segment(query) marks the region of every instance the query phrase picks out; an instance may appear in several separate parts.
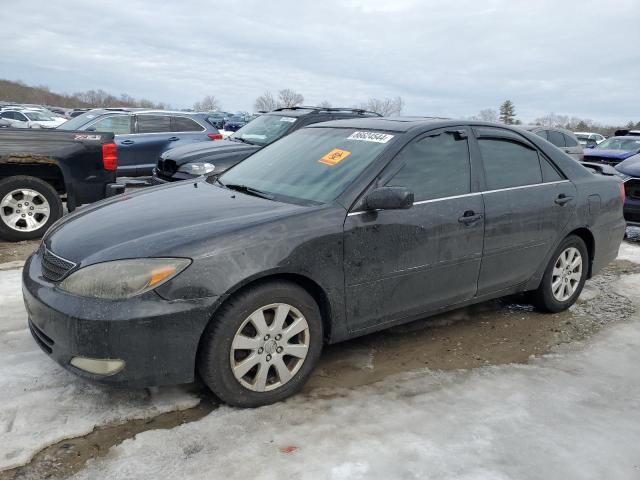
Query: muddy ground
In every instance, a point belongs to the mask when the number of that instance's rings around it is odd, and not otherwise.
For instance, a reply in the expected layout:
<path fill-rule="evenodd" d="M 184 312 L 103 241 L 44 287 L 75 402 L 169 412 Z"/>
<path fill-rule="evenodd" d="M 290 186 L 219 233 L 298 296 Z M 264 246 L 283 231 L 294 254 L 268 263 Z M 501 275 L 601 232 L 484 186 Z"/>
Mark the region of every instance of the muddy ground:
<path fill-rule="evenodd" d="M 613 292 L 612 285 L 621 274 L 640 273 L 640 265 L 619 260 L 608 267 L 604 272 L 588 282 L 578 303 L 567 312 L 550 315 L 536 312 L 519 296 L 484 303 L 377 333 L 326 348 L 319 366 L 304 390 L 303 395 L 321 389 L 336 387 L 353 388 L 378 381 L 390 375 L 426 367 L 435 370 L 469 369 L 482 366 L 526 362 L 530 357 L 550 352 L 558 345 L 584 339 L 609 323 L 627 318 L 634 314 L 634 308 L 629 300 Z M 216 408 L 219 403 L 200 385 L 191 385 L 202 397 L 201 405 L 189 410 L 162 414 L 155 418 L 102 427 L 83 437 L 65 440 L 40 452 L 28 465 L 0 473 L 0 480 L 31 478 L 64 478 L 82 469 L 88 459 L 105 455 L 109 448 L 143 431 L 154 429 L 169 429 L 183 423 L 197 420 Z M 39 242 L 24 242 L 20 244 L 0 244 L 0 262 L 23 260 L 37 246 Z M 640 238 L 634 232 L 628 240 L 636 243 Z"/>

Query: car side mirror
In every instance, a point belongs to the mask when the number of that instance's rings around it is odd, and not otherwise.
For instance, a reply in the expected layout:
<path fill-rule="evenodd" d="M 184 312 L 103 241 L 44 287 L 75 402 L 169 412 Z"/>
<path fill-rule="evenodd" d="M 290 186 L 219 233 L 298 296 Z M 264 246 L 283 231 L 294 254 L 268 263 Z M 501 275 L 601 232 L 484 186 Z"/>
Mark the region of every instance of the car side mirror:
<path fill-rule="evenodd" d="M 414 200 L 414 194 L 407 187 L 396 187 L 387 186 L 377 188 L 370 192 L 365 199 L 365 206 L 367 210 L 382 210 L 407 209 L 412 207 Z"/>

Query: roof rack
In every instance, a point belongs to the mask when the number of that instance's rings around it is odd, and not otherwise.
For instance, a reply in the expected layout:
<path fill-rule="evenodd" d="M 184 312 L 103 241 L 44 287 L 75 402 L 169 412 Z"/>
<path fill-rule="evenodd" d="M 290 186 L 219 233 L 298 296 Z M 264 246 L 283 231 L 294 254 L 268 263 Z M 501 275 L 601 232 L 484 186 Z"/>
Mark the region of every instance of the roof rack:
<path fill-rule="evenodd" d="M 376 112 L 358 108 L 340 107 L 329 107 L 307 106 L 296 106 L 292 107 L 280 107 L 271 111 L 296 110 L 311 110 L 311 113 L 330 112 L 351 112 L 356 113 L 362 115 L 369 115 L 381 117 L 382 115 Z"/>

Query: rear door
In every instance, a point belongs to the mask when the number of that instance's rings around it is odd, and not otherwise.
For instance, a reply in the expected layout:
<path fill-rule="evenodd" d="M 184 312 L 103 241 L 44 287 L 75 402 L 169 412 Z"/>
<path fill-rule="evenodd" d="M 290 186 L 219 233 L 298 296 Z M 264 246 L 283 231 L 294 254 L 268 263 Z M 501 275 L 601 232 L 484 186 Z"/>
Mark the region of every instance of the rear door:
<path fill-rule="evenodd" d="M 378 181 L 378 185 L 403 186 L 412 190 L 416 201 L 410 209 L 351 212 L 346 219 L 344 229 L 344 244 L 347 315 L 350 330 L 360 330 L 409 317 L 472 298 L 476 292 L 483 242 L 483 204 L 481 194 L 476 191 L 472 173 L 466 129 L 430 132 L 410 142 L 387 167 Z"/>
<path fill-rule="evenodd" d="M 484 177 L 483 197 L 485 210 L 485 231 L 483 255 L 478 284 L 478 295 L 498 292 L 526 282 L 538 268 L 548 252 L 555 244 L 560 230 L 565 226 L 575 208 L 575 188 L 537 148 L 526 139 L 515 132 L 489 127 L 474 128 L 483 165 Z"/>
<path fill-rule="evenodd" d="M 137 114 L 136 119 L 135 158 L 137 175 L 150 175 L 158 160 L 160 154 L 166 150 L 171 143 L 180 139 L 171 133 L 171 116 L 159 114 Z"/>

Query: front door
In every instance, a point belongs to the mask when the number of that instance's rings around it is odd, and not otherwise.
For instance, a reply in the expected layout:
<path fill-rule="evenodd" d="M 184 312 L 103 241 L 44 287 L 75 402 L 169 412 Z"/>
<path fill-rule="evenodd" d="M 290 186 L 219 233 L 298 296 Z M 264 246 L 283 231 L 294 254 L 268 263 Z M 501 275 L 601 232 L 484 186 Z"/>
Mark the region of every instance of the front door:
<path fill-rule="evenodd" d="M 346 300 L 349 329 L 355 331 L 407 318 L 472 298 L 476 292 L 483 242 L 483 204 L 481 194 L 473 191 L 467 131 L 463 129 L 454 131 L 442 130 L 428 133 L 409 143 L 389 165 L 377 185 L 402 186 L 409 188 L 415 194 L 415 203 L 410 209 L 352 212 L 347 216 L 344 227 Z"/>
<path fill-rule="evenodd" d="M 575 187 L 559 173 L 548 159 L 523 137 L 513 132 L 500 129 L 483 127 L 475 130 L 484 168 L 485 187 L 482 195 L 485 207 L 485 233 L 483 257 L 478 284 L 478 295 L 493 293 L 519 285 L 529 280 L 544 260 L 549 251 L 556 243 L 558 234 L 566 224 L 575 207 Z"/>

